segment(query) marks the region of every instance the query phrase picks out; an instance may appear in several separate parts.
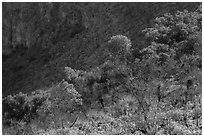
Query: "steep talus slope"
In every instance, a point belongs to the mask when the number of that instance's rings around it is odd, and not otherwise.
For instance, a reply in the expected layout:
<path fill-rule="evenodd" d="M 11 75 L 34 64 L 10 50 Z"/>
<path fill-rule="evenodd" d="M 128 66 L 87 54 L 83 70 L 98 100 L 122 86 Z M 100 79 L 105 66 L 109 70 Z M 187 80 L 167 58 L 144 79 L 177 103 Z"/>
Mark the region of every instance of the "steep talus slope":
<path fill-rule="evenodd" d="M 135 55 L 137 57 L 136 50 L 146 46 L 146 42 L 141 31 L 152 24 L 152 19 L 167 12 L 173 12 L 185 9 L 191 11 L 197 8 L 200 3 L 53 3 L 3 3 L 3 71 L 2 75 L 3 79 L 3 96 L 13 93 L 21 92 L 29 92 L 41 88 L 45 88 L 63 79 L 63 70 L 65 66 L 69 66 L 75 69 L 82 69 L 86 70 L 98 65 L 105 60 L 104 52 L 104 47 L 111 36 L 119 34 L 125 35 L 131 39 Z M 16 52 L 12 52 L 14 48 Z"/>

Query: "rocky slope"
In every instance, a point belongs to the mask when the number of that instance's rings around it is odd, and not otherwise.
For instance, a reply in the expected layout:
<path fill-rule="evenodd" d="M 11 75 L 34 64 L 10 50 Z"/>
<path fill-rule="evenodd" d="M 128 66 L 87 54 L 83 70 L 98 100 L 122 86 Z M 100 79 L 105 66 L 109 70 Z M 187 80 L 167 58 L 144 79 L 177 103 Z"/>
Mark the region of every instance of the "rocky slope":
<path fill-rule="evenodd" d="M 137 54 L 139 49 L 147 45 L 148 41 L 145 40 L 142 31 L 143 29 L 152 25 L 152 20 L 156 17 L 168 12 L 172 13 L 178 10 L 182 10 L 186 9 L 193 12 L 201 3 L 3 3 L 3 11 L 2 15 L 3 31 L 2 39 L 3 69 L 2 75 L 3 79 L 2 85 L 3 89 L 3 96 L 19 92 L 30 92 L 37 89 L 48 87 L 62 80 L 64 76 L 63 72 L 64 66 L 69 66 L 75 69 L 82 69 L 86 70 L 98 65 L 99 64 L 104 61 L 103 53 L 104 47 L 111 36 L 121 34 L 126 36 L 132 40 L 133 58 L 138 56 Z"/>

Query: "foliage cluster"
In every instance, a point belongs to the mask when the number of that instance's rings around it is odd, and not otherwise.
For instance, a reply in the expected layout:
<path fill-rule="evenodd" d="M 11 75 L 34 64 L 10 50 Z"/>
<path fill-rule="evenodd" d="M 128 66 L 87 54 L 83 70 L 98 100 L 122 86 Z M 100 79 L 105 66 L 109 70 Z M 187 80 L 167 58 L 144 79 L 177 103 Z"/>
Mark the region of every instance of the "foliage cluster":
<path fill-rule="evenodd" d="M 29 121 L 38 116 L 37 111 L 45 100 L 47 99 L 47 95 L 46 94 L 42 92 L 36 93 L 33 92 L 31 96 L 29 96 L 20 92 L 20 93 L 17 94 L 12 96 L 13 95 L 10 95 L 6 97 L 2 100 L 2 104 L 3 108 L 2 107 L 3 113 L 3 119 L 6 124 L 12 124 L 12 121 L 19 121 L 17 122 L 24 121 L 29 122 Z"/>
<path fill-rule="evenodd" d="M 68 83 L 64 80 L 63 82 L 47 91 L 33 92 L 32 95 L 29 95 L 21 93 L 14 95 L 10 95 L 3 99 L 3 125 L 6 127 L 17 127 L 17 129 L 19 129 L 24 128 L 21 130 L 17 130 L 16 133 L 20 132 L 20 134 L 24 134 L 26 126 L 30 126 L 27 124 L 38 122 L 36 123 L 41 124 L 43 123 L 45 127 L 44 128 L 49 125 L 50 127 L 55 126 L 60 126 L 64 127 L 64 119 L 65 119 L 71 115 L 75 115 L 76 112 L 80 112 L 81 110 L 79 109 L 82 104 L 82 101 L 81 96 L 75 89 L 73 85 Z M 33 132 L 29 132 L 29 134 L 31 133 Z"/>
<path fill-rule="evenodd" d="M 142 50 L 141 52 L 145 54 L 145 58 L 146 64 L 150 64 L 150 66 L 154 66 L 155 70 L 159 71 L 160 73 L 163 72 L 163 76 L 170 72 L 174 72 L 174 78 L 176 74 L 177 75 L 181 76 L 184 72 L 187 76 L 191 68 L 195 68 L 195 66 L 201 68 L 201 61 L 202 55 L 200 52 L 202 48 L 201 39 L 200 40 L 202 28 L 201 25 L 202 20 L 201 7 L 200 7 L 194 12 L 188 12 L 186 9 L 182 12 L 178 11 L 175 15 L 168 14 L 164 14 L 164 17 L 159 17 L 155 19 L 155 24 L 153 28 L 148 28 L 144 30 L 145 35 L 148 39 L 152 41 L 150 45 Z M 163 71 L 166 70 L 166 72 Z"/>

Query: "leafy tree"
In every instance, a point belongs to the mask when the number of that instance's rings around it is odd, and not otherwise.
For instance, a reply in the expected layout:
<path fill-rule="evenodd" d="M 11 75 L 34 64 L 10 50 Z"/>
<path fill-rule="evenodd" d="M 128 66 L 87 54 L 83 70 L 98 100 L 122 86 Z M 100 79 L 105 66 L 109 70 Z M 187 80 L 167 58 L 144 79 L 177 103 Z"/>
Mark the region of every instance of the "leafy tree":
<path fill-rule="evenodd" d="M 64 128 L 65 124 L 68 120 L 71 115 L 75 114 L 75 112 L 80 112 L 80 107 L 82 104 L 82 100 L 81 96 L 75 89 L 73 84 L 69 84 L 67 81 L 61 81 L 63 82 L 53 88 L 49 91 L 49 96 L 47 100 L 43 104 L 41 108 L 39 109 L 38 110 L 39 115 L 44 116 L 47 116 L 45 117 L 44 117 L 44 121 L 48 121 L 50 124 L 54 122 L 55 126 L 60 124 L 61 128 Z"/>
<path fill-rule="evenodd" d="M 169 70 L 163 74 L 165 75 L 171 70 L 176 70 L 175 67 L 177 68 L 177 73 L 181 70 L 183 66 L 180 66 L 181 62 L 185 60 L 182 59 L 186 58 L 185 62 L 191 62 L 189 59 L 194 57 L 197 56 L 197 60 L 192 62 L 198 62 L 201 60 L 201 55 L 198 49 L 201 49 L 202 46 L 200 36 L 201 38 L 201 31 L 202 29 L 200 24 L 202 20 L 201 12 L 200 11 L 200 6 L 199 9 L 194 12 L 187 12 L 189 11 L 185 10 L 182 12 L 178 11 L 175 15 L 168 14 L 164 14 L 164 16 L 155 19 L 155 24 L 153 28 L 148 28 L 143 31 L 143 32 L 147 33 L 144 35 L 153 42 L 147 47 L 145 48 L 140 52 L 146 53 L 144 57 L 145 60 L 153 66 L 155 66 L 160 72 L 162 71 Z M 190 65 L 191 68 L 194 65 Z M 199 67 L 198 63 L 197 64 Z"/>
<path fill-rule="evenodd" d="M 127 55 L 130 54 L 131 48 L 132 44 L 131 46 L 131 42 L 126 36 L 120 35 L 115 35 L 117 36 L 112 36 L 110 40 L 108 42 L 107 48 L 109 52 L 114 59 L 118 59 L 116 58 L 123 60 L 125 59 L 126 60 Z"/>

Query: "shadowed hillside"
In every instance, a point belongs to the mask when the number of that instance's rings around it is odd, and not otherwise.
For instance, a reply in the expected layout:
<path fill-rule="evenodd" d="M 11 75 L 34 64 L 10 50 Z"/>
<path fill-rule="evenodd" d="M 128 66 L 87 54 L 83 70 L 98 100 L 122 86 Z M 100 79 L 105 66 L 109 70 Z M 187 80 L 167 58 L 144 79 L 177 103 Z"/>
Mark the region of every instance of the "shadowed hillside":
<path fill-rule="evenodd" d="M 3 79 L 3 96 L 7 95 L 11 93 L 16 93 L 20 91 L 27 92 L 40 88 L 44 88 L 51 85 L 59 81 L 63 78 L 62 70 L 64 69 L 64 66 L 69 66 L 73 68 L 87 70 L 94 66 L 99 65 L 104 59 L 102 53 L 104 46 L 112 35 L 122 34 L 130 38 L 133 44 L 134 58 L 139 57 L 138 50 L 146 46 L 147 41 L 144 41 L 144 34 L 140 31 L 152 25 L 152 19 L 167 12 L 173 13 L 178 10 L 182 11 L 184 9 L 191 11 L 196 9 L 199 3 L 3 3 L 3 45 L 3 71 L 2 75 Z"/>

